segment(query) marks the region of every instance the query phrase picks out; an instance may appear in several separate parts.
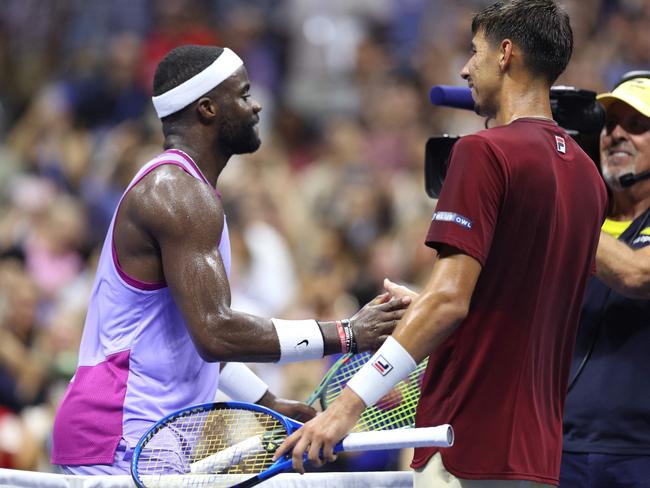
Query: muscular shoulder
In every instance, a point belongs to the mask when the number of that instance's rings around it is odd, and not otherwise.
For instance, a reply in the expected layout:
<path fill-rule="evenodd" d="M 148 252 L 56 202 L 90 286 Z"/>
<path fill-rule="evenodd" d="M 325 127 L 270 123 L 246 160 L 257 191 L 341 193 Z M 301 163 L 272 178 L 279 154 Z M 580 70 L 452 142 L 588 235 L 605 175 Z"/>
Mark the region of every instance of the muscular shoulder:
<path fill-rule="evenodd" d="M 182 237 L 202 233 L 219 238 L 223 224 L 223 211 L 220 201 L 216 196 L 213 188 L 189 174 L 180 167 L 171 164 L 158 167 L 146 176 L 130 191 L 125 200 L 126 209 L 131 219 L 156 238 L 177 236 Z"/>

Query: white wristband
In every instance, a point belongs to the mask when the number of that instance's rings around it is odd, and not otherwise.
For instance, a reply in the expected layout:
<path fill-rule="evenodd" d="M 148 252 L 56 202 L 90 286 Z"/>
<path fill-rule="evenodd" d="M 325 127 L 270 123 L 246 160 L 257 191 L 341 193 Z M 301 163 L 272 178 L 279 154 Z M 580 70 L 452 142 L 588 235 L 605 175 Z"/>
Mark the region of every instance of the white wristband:
<path fill-rule="evenodd" d="M 386 394 L 400 381 L 407 377 L 417 366 L 411 355 L 390 335 L 381 347 L 372 357 L 353 377 L 347 384 L 364 402 L 368 406 L 373 405 Z"/>
<path fill-rule="evenodd" d="M 233 400 L 251 403 L 255 403 L 261 399 L 268 389 L 268 385 L 263 381 L 251 370 L 245 364 L 233 362 L 226 364 L 220 372 L 219 381 L 219 389 Z"/>
<path fill-rule="evenodd" d="M 324 351 L 324 340 L 319 326 L 316 320 L 287 320 L 272 318 L 272 323 L 274 324 L 280 345 L 280 358 L 278 363 L 282 364 L 290 362 L 302 361 L 322 358 Z"/>

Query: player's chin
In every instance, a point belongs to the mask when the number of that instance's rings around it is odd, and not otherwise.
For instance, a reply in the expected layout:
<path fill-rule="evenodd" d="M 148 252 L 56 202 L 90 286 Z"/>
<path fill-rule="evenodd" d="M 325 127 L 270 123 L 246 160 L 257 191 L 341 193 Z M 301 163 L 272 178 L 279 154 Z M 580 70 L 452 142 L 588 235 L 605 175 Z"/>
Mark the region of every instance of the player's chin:
<path fill-rule="evenodd" d="M 237 154 L 244 154 L 253 153 L 258 150 L 261 145 L 261 140 L 257 132 L 251 132 L 251 136 L 247 140 L 245 143 L 240 145 L 235 152 Z"/>
<path fill-rule="evenodd" d="M 260 125 L 256 124 L 252 126 L 250 135 L 249 139 L 251 151 L 249 152 L 253 152 L 257 150 L 261 145 L 261 140 L 259 130 L 259 126 Z"/>

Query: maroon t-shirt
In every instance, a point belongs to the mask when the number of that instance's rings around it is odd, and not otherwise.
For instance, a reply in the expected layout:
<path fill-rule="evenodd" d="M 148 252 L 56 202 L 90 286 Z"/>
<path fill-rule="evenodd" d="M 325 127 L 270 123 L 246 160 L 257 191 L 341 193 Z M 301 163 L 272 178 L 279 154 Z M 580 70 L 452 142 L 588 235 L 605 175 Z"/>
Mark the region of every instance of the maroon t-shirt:
<path fill-rule="evenodd" d="M 482 270 L 471 300 L 469 314 L 454 333 L 430 356 L 416 418 L 417 427 L 451 423 L 457 433 L 454 447 L 440 450 L 446 470 L 463 479 L 513 479 L 558 484 L 562 442 L 562 414 L 570 363 L 585 284 L 593 268 L 600 227 L 605 217 L 608 194 L 594 164 L 562 128 L 550 120 L 526 118 L 464 137 L 454 144 L 449 169 L 426 240 L 428 246 L 450 245 L 481 262 Z M 416 449 L 412 467 L 422 467 L 438 449 Z"/>

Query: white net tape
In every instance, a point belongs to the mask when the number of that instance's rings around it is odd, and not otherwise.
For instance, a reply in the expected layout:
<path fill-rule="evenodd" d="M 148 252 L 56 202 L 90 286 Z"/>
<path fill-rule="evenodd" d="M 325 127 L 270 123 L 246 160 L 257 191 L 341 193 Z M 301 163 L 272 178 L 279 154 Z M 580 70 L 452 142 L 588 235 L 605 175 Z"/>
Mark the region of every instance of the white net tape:
<path fill-rule="evenodd" d="M 281 474 L 258 486 L 264 488 L 364 488 L 368 487 L 379 488 L 412 488 L 412 472 L 403 472 L 368 472 L 346 473 L 312 473 L 304 475 L 294 474 Z M 0 488 L 9 487 L 36 488 L 131 488 L 135 486 L 130 476 L 74 476 L 0 469 Z"/>

